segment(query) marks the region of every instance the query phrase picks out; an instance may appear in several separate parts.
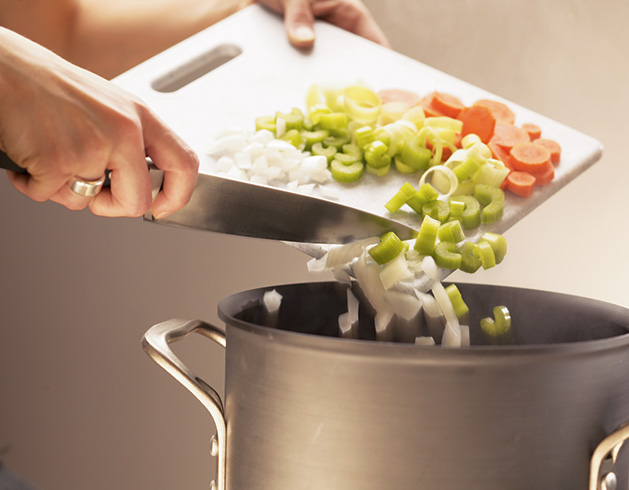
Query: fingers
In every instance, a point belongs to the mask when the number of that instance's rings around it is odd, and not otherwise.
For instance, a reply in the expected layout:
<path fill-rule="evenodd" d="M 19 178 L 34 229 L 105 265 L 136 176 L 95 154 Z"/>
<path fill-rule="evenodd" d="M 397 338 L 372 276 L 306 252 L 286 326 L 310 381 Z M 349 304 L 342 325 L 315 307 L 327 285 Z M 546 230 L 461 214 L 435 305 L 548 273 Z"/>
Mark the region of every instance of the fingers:
<path fill-rule="evenodd" d="M 296 47 L 301 48 L 309 48 L 313 46 L 315 41 L 314 24 L 314 19 L 311 2 L 310 0 L 289 0 L 285 2 L 284 11 L 284 23 L 289 42 Z"/>
<path fill-rule="evenodd" d="M 165 172 L 161 191 L 153 203 L 153 216 L 157 219 L 162 218 L 183 207 L 189 200 L 194 189 L 198 175 L 199 161 L 196 155 L 183 140 L 170 130 L 156 116 L 151 116 L 144 122 L 144 133 L 146 153 L 157 167 Z"/>

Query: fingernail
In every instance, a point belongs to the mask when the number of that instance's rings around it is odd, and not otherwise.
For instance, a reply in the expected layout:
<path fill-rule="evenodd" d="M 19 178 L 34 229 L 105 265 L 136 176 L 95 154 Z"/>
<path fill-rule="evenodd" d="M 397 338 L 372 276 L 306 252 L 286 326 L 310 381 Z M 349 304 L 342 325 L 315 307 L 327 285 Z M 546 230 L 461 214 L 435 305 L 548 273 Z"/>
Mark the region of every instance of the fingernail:
<path fill-rule="evenodd" d="M 157 213 L 153 213 L 153 218 L 157 220 L 167 217 L 170 213 L 165 211 L 164 211 Z"/>
<path fill-rule="evenodd" d="M 294 30 L 293 34 L 294 40 L 301 43 L 310 42 L 314 41 L 315 35 L 313 29 L 305 25 L 301 25 Z"/>

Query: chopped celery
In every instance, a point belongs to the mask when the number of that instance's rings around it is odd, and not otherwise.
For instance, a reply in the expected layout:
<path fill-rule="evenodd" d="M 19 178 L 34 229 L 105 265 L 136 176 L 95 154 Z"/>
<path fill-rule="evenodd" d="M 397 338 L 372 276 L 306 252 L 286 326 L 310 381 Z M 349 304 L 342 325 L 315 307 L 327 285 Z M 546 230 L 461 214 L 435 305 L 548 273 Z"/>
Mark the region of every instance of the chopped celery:
<path fill-rule="evenodd" d="M 469 312 L 469 308 L 464 301 L 460 292 L 456 285 L 450 283 L 445 289 L 451 302 L 456 314 L 459 319 L 463 319 L 466 318 Z"/>
<path fill-rule="evenodd" d="M 302 137 L 300 133 L 297 129 L 290 129 L 281 136 L 280 135 L 280 139 L 288 142 L 294 146 L 295 148 L 302 149 L 304 142 Z"/>
<path fill-rule="evenodd" d="M 444 268 L 455 270 L 459 268 L 461 263 L 462 257 L 460 254 L 455 251 L 457 245 L 453 242 L 446 241 L 442 241 L 435 244 L 432 255 L 437 265 Z"/>
<path fill-rule="evenodd" d="M 259 131 L 263 129 L 270 131 L 275 134 L 276 130 L 276 124 L 274 116 L 262 116 L 255 119 L 256 131 Z"/>
<path fill-rule="evenodd" d="M 365 125 L 355 130 L 354 135 L 356 140 L 356 144 L 363 150 L 369 143 L 373 142 L 375 138 L 374 135 L 374 131 L 372 127 Z"/>
<path fill-rule="evenodd" d="M 305 148 L 309 151 L 314 143 L 321 143 L 329 135 L 329 131 L 325 130 L 319 130 L 311 131 L 305 129 L 299 132 L 305 142 Z"/>
<path fill-rule="evenodd" d="M 415 242 L 414 249 L 422 255 L 430 255 L 433 253 L 435 246 L 438 230 L 441 223 L 437 220 L 434 219 L 429 216 L 424 216 L 418 235 Z"/>
<path fill-rule="evenodd" d="M 474 245 L 473 252 L 474 256 L 480 259 L 483 269 L 488 269 L 494 267 L 496 264 L 496 260 L 495 255 L 491 246 L 488 241 L 481 241 Z"/>
<path fill-rule="evenodd" d="M 304 116 L 302 112 L 297 108 L 293 108 L 290 113 L 286 113 L 276 112 L 276 119 L 280 118 L 284 119 L 286 126 L 286 131 L 293 129 L 299 130 L 303 129 L 303 124 Z"/>
<path fill-rule="evenodd" d="M 500 264 L 504 258 L 506 254 L 507 250 L 507 243 L 506 238 L 502 235 L 490 232 L 487 232 L 482 235 L 481 240 L 489 243 L 493 251 L 495 256 L 495 260 L 496 264 Z"/>
<path fill-rule="evenodd" d="M 354 144 L 346 144 L 342 146 L 342 154 L 348 158 L 352 158 L 356 161 L 362 160 L 363 156 L 362 151 L 360 147 Z"/>
<path fill-rule="evenodd" d="M 311 148 L 311 150 L 313 155 L 321 155 L 326 156 L 329 164 L 332 161 L 337 152 L 336 147 L 332 146 L 328 147 L 324 147 L 322 143 L 314 143 Z"/>
<path fill-rule="evenodd" d="M 462 260 L 459 269 L 467 273 L 475 273 L 481 266 L 481 262 L 480 258 L 476 257 L 473 252 L 474 248 L 474 243 L 470 241 L 466 241 L 461 244 L 457 246 L 456 251 L 461 254 Z"/>
<path fill-rule="evenodd" d="M 472 181 L 476 184 L 487 184 L 495 187 L 499 187 L 508 175 L 510 171 L 507 167 L 494 164 L 492 160 L 488 160 L 488 162 L 480 167 L 474 174 L 472 177 Z"/>
<path fill-rule="evenodd" d="M 511 329 L 511 319 L 509 309 L 505 306 L 497 306 L 493 308 L 494 318 L 488 317 L 480 319 L 480 326 L 484 333 L 491 337 L 497 337 L 505 334 Z"/>
<path fill-rule="evenodd" d="M 438 220 L 441 224 L 447 222 L 450 214 L 450 209 L 449 205 L 445 201 L 439 200 L 434 200 L 423 205 L 422 210 L 423 216 L 429 216 L 434 219 Z"/>
<path fill-rule="evenodd" d="M 403 174 L 409 174 L 417 172 L 418 170 L 410 166 L 405 164 L 401 161 L 399 157 L 395 157 L 394 160 L 394 164 L 397 171 Z"/>
<path fill-rule="evenodd" d="M 407 200 L 407 204 L 418 214 L 422 215 L 423 213 L 422 209 L 424 204 L 431 202 L 437 199 L 439 196 L 438 192 L 431 184 L 427 183 L 421 186 L 419 190 L 415 193 Z"/>
<path fill-rule="evenodd" d="M 405 245 L 394 232 L 388 232 L 382 236 L 379 243 L 368 250 L 368 252 L 377 263 L 381 265 L 388 263 L 405 250 Z"/>
<path fill-rule="evenodd" d="M 480 169 L 484 162 L 481 162 L 473 158 L 468 157 L 461 163 L 456 166 L 453 171 L 457 178 L 459 182 L 462 182 L 473 176 L 476 172 Z"/>
<path fill-rule="evenodd" d="M 479 226 L 481 221 L 481 217 L 480 204 L 478 200 L 472 196 L 464 195 L 458 195 L 450 198 L 450 203 L 455 202 L 460 202 L 464 203 L 464 210 L 460 219 L 463 229 L 468 230 L 473 229 Z"/>
<path fill-rule="evenodd" d="M 388 146 L 379 140 L 375 140 L 365 148 L 364 157 L 367 165 L 377 169 L 389 166 L 391 162 L 391 158 L 388 154 Z"/>
<path fill-rule="evenodd" d="M 410 137 L 405 140 L 398 157 L 403 164 L 411 167 L 417 170 L 425 170 L 428 168 L 432 154 L 430 150 L 420 144 L 420 139 L 416 136 Z"/>
<path fill-rule="evenodd" d="M 450 206 L 450 214 L 449 221 L 462 221 L 464 210 L 465 212 L 465 204 L 463 201 L 450 198 L 449 202 Z"/>
<path fill-rule="evenodd" d="M 378 177 L 380 177 L 384 176 L 388 174 L 390 170 L 391 164 L 389 164 L 383 167 L 376 168 L 370 165 L 365 165 L 365 168 L 367 172 Z"/>
<path fill-rule="evenodd" d="M 408 200 L 411 197 L 417 192 L 415 188 L 408 182 L 403 185 L 393 197 L 385 204 L 385 208 L 390 212 L 393 213 L 399 210 Z"/>
<path fill-rule="evenodd" d="M 485 184 L 477 184 L 475 187 L 474 195 L 479 202 L 485 206 L 482 211 L 481 222 L 485 224 L 497 222 L 502 218 L 504 210 L 504 192 L 500 188 Z"/>
<path fill-rule="evenodd" d="M 357 85 L 348 87 L 344 90 L 344 104 L 345 112 L 353 119 L 368 122 L 374 122 L 378 117 L 381 107 L 381 103 L 379 98 L 376 93 L 364 86 Z"/>
<path fill-rule="evenodd" d="M 351 135 L 347 129 L 341 130 L 335 130 L 328 136 L 323 140 L 323 145 L 327 147 L 335 147 L 338 151 L 345 145 L 349 143 L 351 139 Z"/>
<path fill-rule="evenodd" d="M 354 182 L 360 179 L 362 175 L 364 167 L 363 162 L 355 162 L 349 165 L 347 165 L 335 159 L 330 163 L 330 170 L 333 178 L 340 182 Z"/>
<path fill-rule="evenodd" d="M 443 242 L 448 242 L 457 243 L 465 239 L 465 235 L 462 228 L 461 223 L 457 220 L 453 221 L 449 221 L 443 224 L 439 229 L 438 235 L 439 239 Z"/>
<path fill-rule="evenodd" d="M 321 129 L 325 129 L 335 131 L 346 129 L 348 124 L 348 117 L 346 113 L 340 112 L 333 112 L 329 113 L 320 114 L 319 117 L 318 124 Z"/>
<path fill-rule="evenodd" d="M 312 122 L 315 125 L 319 124 L 321 116 L 324 114 L 330 114 L 332 111 L 327 105 L 323 104 L 320 104 L 309 107 L 309 118 Z"/>

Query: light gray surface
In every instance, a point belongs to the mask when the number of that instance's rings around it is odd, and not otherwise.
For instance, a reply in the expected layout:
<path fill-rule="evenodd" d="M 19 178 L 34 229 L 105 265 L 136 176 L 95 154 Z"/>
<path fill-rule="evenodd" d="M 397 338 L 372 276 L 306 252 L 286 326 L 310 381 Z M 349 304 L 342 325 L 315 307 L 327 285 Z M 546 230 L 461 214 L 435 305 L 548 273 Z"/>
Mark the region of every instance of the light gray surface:
<path fill-rule="evenodd" d="M 149 325 L 176 316 L 197 317 L 216 322 L 216 302 L 231 293 L 252 287 L 308 279 L 304 256 L 284 245 L 152 226 L 139 220 L 109 220 L 67 211 L 53 204 L 35 204 L 14 191 L 4 176 L 0 176 L 0 314 L 0 447 L 10 446 L 3 458 L 9 468 L 44 490 L 87 488 L 97 490 L 150 488 L 154 490 L 206 488 L 211 478 L 208 451 L 212 422 L 199 404 L 146 357 L 138 342 Z M 624 24 L 629 15 L 629 4 L 624 0 L 601 3 L 579 0 L 541 1 L 413 2 L 409 0 L 367 1 L 398 51 L 599 139 L 606 146 L 602 160 L 508 232 L 509 254 L 499 268 L 473 276 L 458 275 L 453 278 L 569 292 L 629 306 L 626 284 L 629 274 L 629 259 L 619 254 L 628 244 L 626 189 L 629 176 L 626 153 L 626 112 L 629 107 L 629 68 L 624 60 L 629 37 Z M 176 350 L 202 375 L 222 389 L 224 355 L 221 349 L 206 342 L 183 342 Z M 168 424 L 169 416 L 175 412 L 187 423 Z"/>

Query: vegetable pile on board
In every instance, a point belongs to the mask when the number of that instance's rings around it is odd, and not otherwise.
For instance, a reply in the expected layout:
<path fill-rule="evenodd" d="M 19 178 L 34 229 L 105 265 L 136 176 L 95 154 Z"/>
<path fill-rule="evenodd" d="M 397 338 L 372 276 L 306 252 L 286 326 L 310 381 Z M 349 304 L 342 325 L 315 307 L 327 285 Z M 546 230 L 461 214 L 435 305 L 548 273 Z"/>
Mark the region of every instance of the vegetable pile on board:
<path fill-rule="evenodd" d="M 392 214 L 406 206 L 417 213 L 421 223 L 416 239 L 403 242 L 393 232 L 369 240 L 341 246 L 330 246 L 324 257 L 309 262 L 309 270 L 331 270 L 339 280 L 348 281 L 355 277 L 364 297 L 375 311 L 375 326 L 377 339 L 454 346 L 469 345 L 468 310 L 455 284 L 444 288 L 439 281 L 437 267 L 471 273 L 493 267 L 504 259 L 507 247 L 504 236 L 485 232 L 477 243 L 466 240 L 465 231 L 500 220 L 504 211 L 506 191 L 525 198 L 552 181 L 562 151 L 559 143 L 543 137 L 541 128 L 533 123 L 516 124 L 514 112 L 503 102 L 485 99 L 466 105 L 456 96 L 436 91 L 422 96 L 407 90 L 389 89 L 376 92 L 361 84 L 341 88 L 312 85 L 307 92 L 305 112 L 298 108 L 256 118 L 256 133 L 233 131 L 221 135 L 210 154 L 218 158 L 216 169 L 230 177 L 306 192 L 317 190 L 326 198 L 338 197 L 325 185 L 333 179 L 342 183 L 358 182 L 365 172 L 384 178 L 391 171 L 419 177 L 417 187 L 407 181 L 383 206 Z M 510 330 L 511 320 L 507 307 L 500 305 L 493 308 L 493 317 L 484 317 L 479 326 L 491 338 L 503 336 Z M 340 336 L 355 338 L 358 324 L 358 301 L 348 289 L 348 312 L 339 318 Z M 424 293 L 411 284 L 418 275 L 429 276 L 432 295 Z"/>

